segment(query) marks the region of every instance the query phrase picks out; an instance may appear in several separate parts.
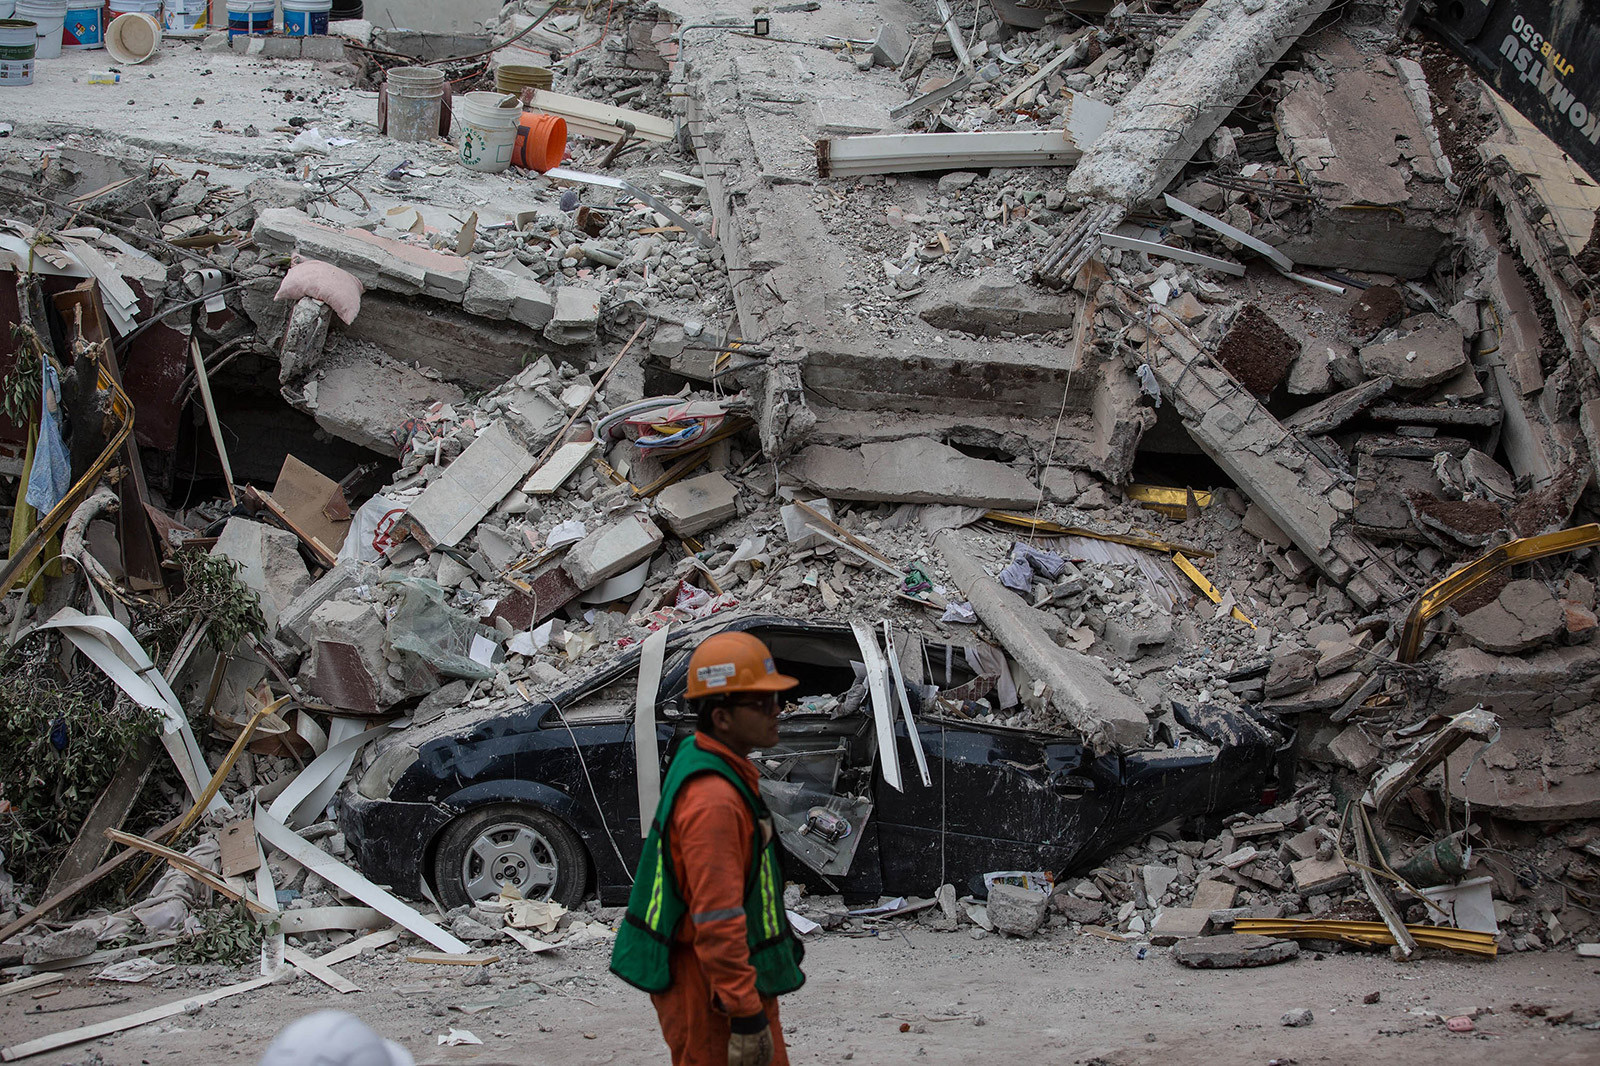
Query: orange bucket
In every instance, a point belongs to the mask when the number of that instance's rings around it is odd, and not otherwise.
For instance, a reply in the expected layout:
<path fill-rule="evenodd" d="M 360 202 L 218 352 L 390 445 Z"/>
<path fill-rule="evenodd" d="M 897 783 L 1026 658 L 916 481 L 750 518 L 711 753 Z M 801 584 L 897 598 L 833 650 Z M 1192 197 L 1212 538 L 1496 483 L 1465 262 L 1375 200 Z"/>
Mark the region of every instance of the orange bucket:
<path fill-rule="evenodd" d="M 536 112 L 524 112 L 516 129 L 511 164 L 517 167 L 545 172 L 560 165 L 565 152 L 567 140 L 567 126 L 564 118 Z"/>

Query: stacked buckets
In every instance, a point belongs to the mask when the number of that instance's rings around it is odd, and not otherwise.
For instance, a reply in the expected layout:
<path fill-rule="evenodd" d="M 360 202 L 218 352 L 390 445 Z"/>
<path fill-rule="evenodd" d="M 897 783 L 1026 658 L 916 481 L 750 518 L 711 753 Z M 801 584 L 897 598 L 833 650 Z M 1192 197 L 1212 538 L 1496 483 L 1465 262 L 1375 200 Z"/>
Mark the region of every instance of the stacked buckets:
<path fill-rule="evenodd" d="M 36 24 L 30 20 L 8 18 L 0 21 L 0 88 L 28 85 L 32 83 L 34 59 L 37 45 Z"/>
<path fill-rule="evenodd" d="M 36 37 L 34 59 L 58 58 L 62 50 L 64 30 L 69 0 L 15 0 L 15 19 L 34 23 Z"/>
<path fill-rule="evenodd" d="M 228 24 L 229 41 L 240 35 L 268 35 L 272 33 L 276 0 L 227 0 Z"/>
<path fill-rule="evenodd" d="M 332 6 L 332 0 L 282 0 L 284 32 L 292 37 L 300 36 L 326 35 Z"/>
<path fill-rule="evenodd" d="M 444 88 L 444 72 L 424 67 L 398 67 L 388 71 L 385 87 L 387 132 L 392 139 L 404 142 L 423 142 L 439 135 Z"/>
<path fill-rule="evenodd" d="M 546 68 L 533 66 L 508 64 L 497 67 L 495 71 L 495 87 L 498 92 L 520 95 L 524 88 L 547 90 L 551 88 L 553 83 L 553 72 Z"/>
<path fill-rule="evenodd" d="M 104 7 L 85 0 L 70 0 L 65 16 L 62 47 L 66 50 L 86 50 L 102 48 L 105 22 Z"/>
<path fill-rule="evenodd" d="M 163 36 L 185 37 L 200 36 L 207 32 L 209 13 L 209 5 L 206 0 L 164 0 L 161 13 Z"/>

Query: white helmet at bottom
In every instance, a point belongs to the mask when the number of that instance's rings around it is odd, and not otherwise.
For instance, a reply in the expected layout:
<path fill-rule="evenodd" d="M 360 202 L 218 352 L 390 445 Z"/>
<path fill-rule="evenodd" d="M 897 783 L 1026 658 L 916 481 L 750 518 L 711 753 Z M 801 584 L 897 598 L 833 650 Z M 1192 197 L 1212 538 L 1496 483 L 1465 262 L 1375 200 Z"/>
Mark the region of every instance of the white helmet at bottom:
<path fill-rule="evenodd" d="M 357 1017 L 344 1011 L 323 1010 L 300 1017 L 281 1030 L 264 1053 L 259 1066 L 414 1066 L 414 1058 L 405 1048 L 382 1037 Z"/>

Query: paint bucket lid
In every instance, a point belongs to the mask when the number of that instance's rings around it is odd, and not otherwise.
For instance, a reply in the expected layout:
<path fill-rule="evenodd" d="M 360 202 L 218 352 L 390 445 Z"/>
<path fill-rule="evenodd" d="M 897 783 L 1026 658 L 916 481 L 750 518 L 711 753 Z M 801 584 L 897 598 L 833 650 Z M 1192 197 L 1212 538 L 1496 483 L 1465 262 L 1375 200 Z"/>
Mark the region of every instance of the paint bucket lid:
<path fill-rule="evenodd" d="M 316 13 L 331 11 L 332 7 L 332 0 L 282 0 L 283 11 L 290 11 Z"/>

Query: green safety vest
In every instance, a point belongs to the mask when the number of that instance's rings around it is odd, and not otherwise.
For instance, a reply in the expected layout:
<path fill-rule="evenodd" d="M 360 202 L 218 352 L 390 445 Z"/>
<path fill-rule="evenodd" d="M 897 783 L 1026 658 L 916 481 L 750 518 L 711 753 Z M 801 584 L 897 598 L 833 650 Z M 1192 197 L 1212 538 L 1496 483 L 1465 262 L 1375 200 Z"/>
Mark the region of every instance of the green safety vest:
<path fill-rule="evenodd" d="M 679 791 L 692 776 L 715 772 L 731 782 L 750 808 L 756 824 L 744 904 L 750 960 L 755 970 L 758 993 L 770 997 L 797 990 L 805 981 L 799 966 L 805 950 L 792 931 L 782 902 L 783 883 L 775 832 L 770 840 L 762 842 L 762 823 L 771 817 L 765 805 L 724 757 L 701 748 L 694 737 L 680 746 L 669 767 L 622 923 L 616 936 L 610 969 L 629 984 L 651 993 L 663 992 L 671 983 L 669 954 L 674 935 L 688 908 L 677 887 L 667 835 L 671 813 Z"/>

